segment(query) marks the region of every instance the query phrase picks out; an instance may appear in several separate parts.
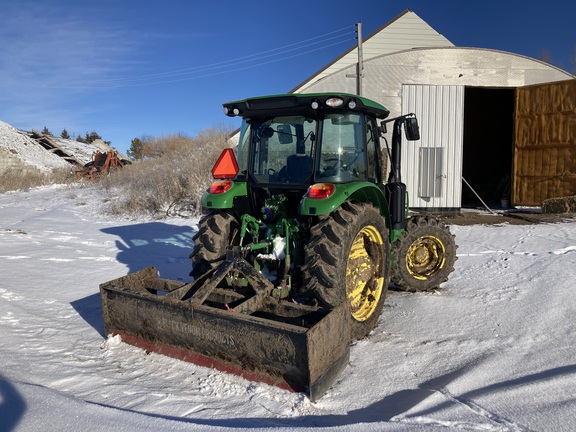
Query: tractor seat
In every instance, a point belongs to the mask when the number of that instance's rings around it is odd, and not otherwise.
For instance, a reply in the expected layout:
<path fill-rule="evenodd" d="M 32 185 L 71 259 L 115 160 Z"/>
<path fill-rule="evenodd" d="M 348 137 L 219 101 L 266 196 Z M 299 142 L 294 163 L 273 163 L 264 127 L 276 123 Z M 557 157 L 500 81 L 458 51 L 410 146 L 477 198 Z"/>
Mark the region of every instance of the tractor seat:
<path fill-rule="evenodd" d="M 312 171 L 312 157 L 305 155 L 294 154 L 296 155 L 290 155 L 287 159 L 286 171 L 289 182 L 294 183 L 303 183 L 310 175 Z"/>

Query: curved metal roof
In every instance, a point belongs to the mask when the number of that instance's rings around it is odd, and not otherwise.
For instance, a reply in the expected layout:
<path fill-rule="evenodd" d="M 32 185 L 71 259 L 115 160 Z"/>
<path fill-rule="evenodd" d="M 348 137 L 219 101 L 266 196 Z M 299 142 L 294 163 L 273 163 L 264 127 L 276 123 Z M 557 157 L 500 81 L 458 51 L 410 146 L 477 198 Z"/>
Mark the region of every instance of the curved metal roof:
<path fill-rule="evenodd" d="M 437 85 L 458 85 L 475 87 L 519 87 L 536 84 L 574 79 L 575 76 L 561 69 L 541 61 L 517 54 L 496 50 L 477 48 L 446 47 L 418 48 L 386 54 L 364 61 L 363 95 L 384 105 L 394 113 L 399 111 L 402 84 Z M 352 93 L 356 92 L 356 81 L 346 76 L 355 70 L 355 64 L 329 75 L 307 87 L 304 92 L 323 92 L 338 91 Z"/>

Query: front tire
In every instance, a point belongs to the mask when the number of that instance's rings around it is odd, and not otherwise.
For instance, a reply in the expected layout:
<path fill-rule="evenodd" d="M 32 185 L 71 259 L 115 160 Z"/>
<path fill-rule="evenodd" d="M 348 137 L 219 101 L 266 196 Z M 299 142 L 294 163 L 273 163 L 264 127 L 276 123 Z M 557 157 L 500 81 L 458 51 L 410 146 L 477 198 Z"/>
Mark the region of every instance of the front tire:
<path fill-rule="evenodd" d="M 456 259 L 456 251 L 457 247 L 454 237 L 450 232 L 447 226 L 434 218 L 426 216 L 415 216 L 408 221 L 405 233 L 394 243 L 394 265 L 392 271 L 392 282 L 399 288 L 406 291 L 428 291 L 438 288 L 440 284 L 448 280 L 448 276 L 452 273 Z"/>
<path fill-rule="evenodd" d="M 328 216 L 311 228 L 311 238 L 305 249 L 305 263 L 302 269 L 304 278 L 303 285 L 308 292 L 312 292 L 321 303 L 333 308 L 346 300 L 350 326 L 350 339 L 360 339 L 368 335 L 376 325 L 383 308 L 389 282 L 390 252 L 389 238 L 384 219 L 377 208 L 369 204 L 346 202 Z"/>

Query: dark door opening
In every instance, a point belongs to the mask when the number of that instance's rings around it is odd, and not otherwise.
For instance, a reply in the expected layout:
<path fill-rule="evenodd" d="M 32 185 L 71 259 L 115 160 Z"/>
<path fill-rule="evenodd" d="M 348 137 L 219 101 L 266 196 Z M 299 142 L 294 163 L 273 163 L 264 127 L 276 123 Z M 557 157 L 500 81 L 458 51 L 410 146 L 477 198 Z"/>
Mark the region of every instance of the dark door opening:
<path fill-rule="evenodd" d="M 465 87 L 464 108 L 463 153 L 462 176 L 478 194 L 486 204 L 493 208 L 500 208 L 503 203 L 503 197 L 509 199 L 512 168 L 515 88 L 491 88 Z M 477 207 L 481 203 L 467 185 L 462 184 L 462 207 Z"/>

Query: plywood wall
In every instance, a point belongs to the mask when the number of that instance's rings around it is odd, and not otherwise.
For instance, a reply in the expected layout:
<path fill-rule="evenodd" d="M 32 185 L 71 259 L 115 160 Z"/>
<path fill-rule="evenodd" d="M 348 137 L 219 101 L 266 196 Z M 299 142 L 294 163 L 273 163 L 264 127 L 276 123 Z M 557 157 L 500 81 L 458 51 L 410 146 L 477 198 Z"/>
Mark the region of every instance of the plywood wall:
<path fill-rule="evenodd" d="M 516 94 L 515 133 L 513 191 L 512 201 L 514 205 L 539 206 L 545 199 L 566 196 L 576 195 L 576 80 L 571 80 L 518 88 Z"/>

